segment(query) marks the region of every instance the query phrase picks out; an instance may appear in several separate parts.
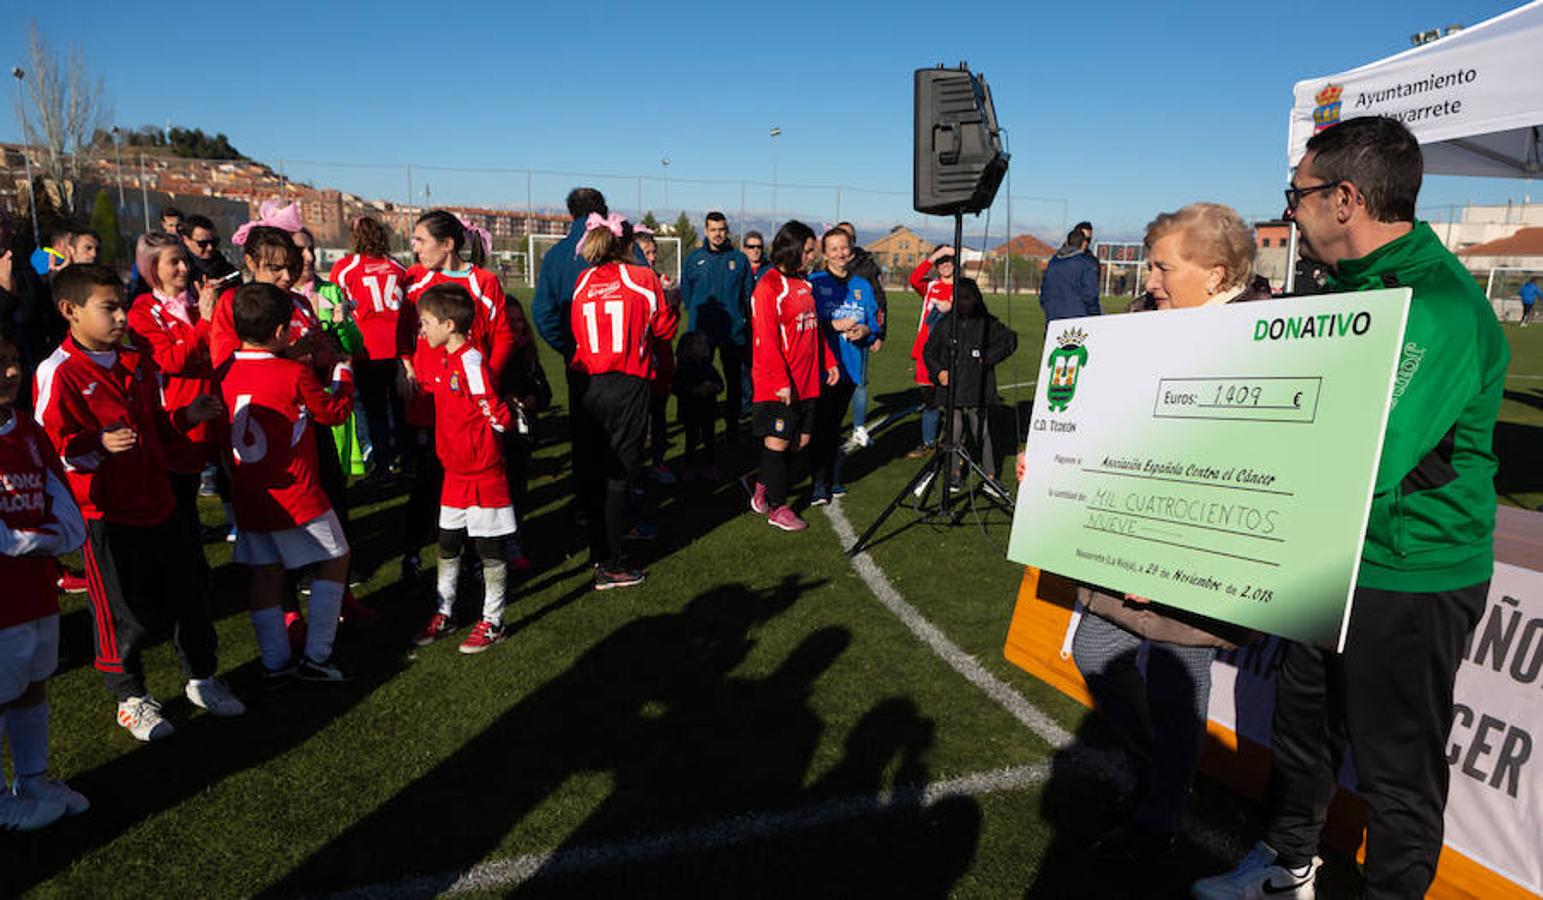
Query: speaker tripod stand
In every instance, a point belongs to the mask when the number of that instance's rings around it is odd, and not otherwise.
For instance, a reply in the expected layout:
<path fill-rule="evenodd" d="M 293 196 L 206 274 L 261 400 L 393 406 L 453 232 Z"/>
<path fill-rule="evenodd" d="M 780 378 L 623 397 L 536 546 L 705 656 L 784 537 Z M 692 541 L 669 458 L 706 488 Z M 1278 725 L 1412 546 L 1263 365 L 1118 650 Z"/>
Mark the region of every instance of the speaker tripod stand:
<path fill-rule="evenodd" d="M 960 440 L 955 439 L 954 419 L 957 408 L 957 389 L 946 388 L 947 392 L 936 450 L 847 551 L 849 556 L 862 551 L 886 520 L 897 510 L 904 507 L 916 510 L 920 521 L 941 522 L 958 525 L 969 506 L 953 495 L 953 470 L 957 464 L 961 484 L 972 473 L 985 489 L 980 492 L 991 504 L 1011 517 L 1013 510 L 1011 503 L 997 481 L 986 473 Z M 959 346 L 957 338 L 958 318 L 954 315 L 950 320 L 948 373 L 950 382 L 958 385 Z M 954 214 L 955 284 L 963 274 L 962 242 L 963 211 Z M 928 501 L 935 488 L 939 493 L 937 505 L 929 508 Z M 982 416 L 982 427 L 990 427 Z"/>

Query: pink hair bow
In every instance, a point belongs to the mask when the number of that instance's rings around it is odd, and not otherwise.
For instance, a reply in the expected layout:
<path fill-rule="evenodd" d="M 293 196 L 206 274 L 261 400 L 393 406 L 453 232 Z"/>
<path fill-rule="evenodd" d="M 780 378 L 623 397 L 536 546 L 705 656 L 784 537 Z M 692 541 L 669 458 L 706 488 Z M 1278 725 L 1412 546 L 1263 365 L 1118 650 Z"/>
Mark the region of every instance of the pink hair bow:
<path fill-rule="evenodd" d="M 585 224 L 585 232 L 587 233 L 592 230 L 603 227 L 608 229 L 615 237 L 620 238 L 624 232 L 625 219 L 620 213 L 612 213 L 602 218 L 598 213 L 590 212 Z"/>
<path fill-rule="evenodd" d="M 653 235 L 655 232 L 647 226 L 642 224 L 638 224 L 633 227 L 634 235 Z"/>
<path fill-rule="evenodd" d="M 260 208 L 260 213 L 257 219 L 246 223 L 239 227 L 232 237 L 232 243 L 239 246 L 244 244 L 252 228 L 261 226 L 274 227 L 293 234 L 303 228 L 300 203 L 292 203 L 286 206 L 280 206 L 279 201 L 264 201 Z"/>
<path fill-rule="evenodd" d="M 493 240 L 490 232 L 461 218 L 461 223 L 467 234 L 480 242 L 483 248 L 485 257 L 491 257 L 493 250 Z"/>

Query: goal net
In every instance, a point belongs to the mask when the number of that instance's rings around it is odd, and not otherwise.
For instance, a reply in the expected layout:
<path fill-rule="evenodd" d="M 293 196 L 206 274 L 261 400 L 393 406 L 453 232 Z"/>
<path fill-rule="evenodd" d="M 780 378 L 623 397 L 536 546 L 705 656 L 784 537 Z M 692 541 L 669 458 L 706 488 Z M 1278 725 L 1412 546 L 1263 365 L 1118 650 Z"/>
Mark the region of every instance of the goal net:
<path fill-rule="evenodd" d="M 679 237 L 656 235 L 657 252 L 656 267 L 657 271 L 670 279 L 671 283 L 678 283 L 681 275 L 681 243 Z M 547 252 L 565 237 L 561 235 L 529 235 L 526 256 L 528 263 L 526 267 L 528 273 L 526 284 L 533 287 L 539 275 L 540 266 Z"/>
<path fill-rule="evenodd" d="M 1522 315 L 1521 289 L 1529 281 L 1536 281 L 1539 288 L 1543 288 L 1543 269 L 1497 267 L 1488 272 L 1487 277 L 1482 276 L 1486 294 L 1501 321 L 1519 321 Z M 1540 311 L 1534 310 L 1534 316 L 1538 315 Z"/>

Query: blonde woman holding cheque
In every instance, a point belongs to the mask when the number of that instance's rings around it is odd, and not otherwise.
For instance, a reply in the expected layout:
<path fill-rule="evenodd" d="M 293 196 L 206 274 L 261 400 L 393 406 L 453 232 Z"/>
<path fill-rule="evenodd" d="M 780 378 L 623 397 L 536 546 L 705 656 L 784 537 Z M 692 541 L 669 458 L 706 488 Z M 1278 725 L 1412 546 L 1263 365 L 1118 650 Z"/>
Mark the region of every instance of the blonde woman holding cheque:
<path fill-rule="evenodd" d="M 1122 821 L 1094 841 L 1090 852 L 1101 859 L 1153 863 L 1171 850 L 1203 744 L 1210 687 L 1210 667 L 1218 649 L 1230 647 L 1247 637 L 1245 630 L 1218 621 L 1085 584 L 1077 592 L 1084 611 L 1072 642 L 1073 657 L 1102 715 L 1130 754 L 1137 778 L 1136 789 L 1122 805 Z M 1151 271 L 1146 284 L 1158 310 L 1197 307 L 1268 298 L 1269 293 L 1251 288 L 1255 242 L 1253 233 L 1232 208 L 1212 203 L 1197 203 L 1156 217 L 1147 227 L 1144 244 Z M 1138 668 L 1137 655 L 1143 643 L 1148 643 L 1145 679 Z M 1024 457 L 1019 455 L 1018 478 L 1023 479 Z"/>

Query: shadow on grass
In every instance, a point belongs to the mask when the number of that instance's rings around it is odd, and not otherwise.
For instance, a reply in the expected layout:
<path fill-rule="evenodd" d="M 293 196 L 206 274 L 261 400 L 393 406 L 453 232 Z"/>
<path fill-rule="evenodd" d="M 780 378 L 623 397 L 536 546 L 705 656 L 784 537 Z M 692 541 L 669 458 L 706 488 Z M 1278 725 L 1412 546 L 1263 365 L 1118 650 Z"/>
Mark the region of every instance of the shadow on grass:
<path fill-rule="evenodd" d="M 1517 496 L 1543 492 L 1543 468 L 1537 464 L 1539 447 L 1543 445 L 1543 426 L 1529 425 L 1501 421 L 1496 424 L 1494 432 L 1494 451 L 1499 461 L 1499 469 L 1495 480 L 1497 493 L 1515 502 Z M 1532 401 L 1543 407 L 1543 398 Z M 1513 392 L 1506 392 L 1509 398 Z"/>
<path fill-rule="evenodd" d="M 843 760 L 813 786 L 808 775 L 824 724 L 809 703 L 815 684 L 851 644 L 849 631 L 832 627 L 813 632 L 764 679 L 731 675 L 755 645 L 754 631 L 823 582 L 788 579 L 775 589 L 757 592 L 739 584 L 714 587 L 691 600 L 681 612 L 634 619 L 594 645 L 566 671 L 515 705 L 498 721 L 272 885 L 262 896 L 274 897 L 339 891 L 364 897 L 386 891 L 425 896 L 444 891 L 499 848 L 508 833 L 575 776 L 607 772 L 615 786 L 552 855 L 532 858 L 522 892 L 534 895 L 789 896 L 865 894 L 882 885 L 911 896 L 944 896 L 972 859 L 980 828 L 980 811 L 972 799 L 958 799 L 805 828 L 691 848 L 689 839 L 658 840 L 659 835 L 697 834 L 714 823 L 754 824 L 755 813 L 779 814 L 835 797 L 876 792 L 894 766 L 894 782 L 925 782 L 933 727 L 908 700 L 890 699 L 875 706 L 852 731 Z M 602 860 L 599 868 L 571 865 L 576 857 Z"/>

